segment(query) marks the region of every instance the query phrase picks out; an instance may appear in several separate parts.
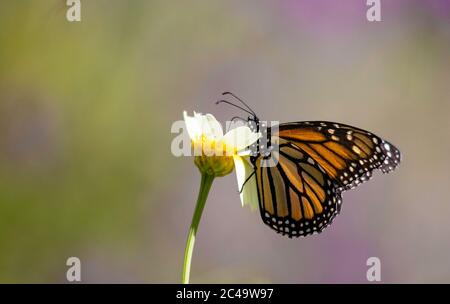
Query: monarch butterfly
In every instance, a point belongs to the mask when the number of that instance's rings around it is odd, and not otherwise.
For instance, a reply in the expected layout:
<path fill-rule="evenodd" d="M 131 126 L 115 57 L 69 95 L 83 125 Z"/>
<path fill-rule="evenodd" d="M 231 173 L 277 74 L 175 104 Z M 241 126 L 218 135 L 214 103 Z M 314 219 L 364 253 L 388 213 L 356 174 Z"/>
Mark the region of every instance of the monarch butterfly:
<path fill-rule="evenodd" d="M 281 123 L 275 131 L 267 127 L 268 138 L 276 138 L 278 142 L 278 150 L 267 154 L 258 153 L 249 159 L 254 170 L 248 177 L 241 189 L 242 192 L 250 179 L 255 177 L 260 214 L 264 223 L 282 235 L 286 235 L 290 238 L 304 236 L 321 232 L 331 224 L 336 215 L 340 213 L 342 201 L 341 195 L 343 191 L 349 190 L 370 179 L 373 170 L 379 169 L 384 173 L 388 173 L 394 170 L 399 164 L 401 160 L 401 153 L 395 146 L 372 133 L 359 128 L 339 123 L 323 121 L 305 121 L 303 122 Z M 222 95 L 230 95 L 243 104 L 245 108 L 225 100 L 220 100 L 216 103 L 226 103 L 236 107 L 250 114 L 247 120 L 251 128 L 261 131 L 260 121 L 254 111 L 242 100 L 232 93 L 226 92 Z M 272 162 L 271 166 L 264 165 L 265 162 Z"/>

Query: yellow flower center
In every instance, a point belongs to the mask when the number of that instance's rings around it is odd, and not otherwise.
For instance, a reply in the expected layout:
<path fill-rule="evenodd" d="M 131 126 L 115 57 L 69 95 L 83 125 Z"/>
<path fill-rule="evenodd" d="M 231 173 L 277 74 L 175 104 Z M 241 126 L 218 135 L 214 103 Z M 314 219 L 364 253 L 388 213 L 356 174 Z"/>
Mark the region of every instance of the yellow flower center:
<path fill-rule="evenodd" d="M 217 141 L 203 135 L 199 138 L 192 141 L 195 157 L 194 162 L 201 172 L 218 177 L 227 175 L 233 171 L 234 165 L 233 155 L 237 155 L 237 149 L 234 147 L 228 147 L 221 141 Z"/>
<path fill-rule="evenodd" d="M 233 155 L 237 155 L 238 151 L 237 148 L 226 144 L 222 141 L 218 141 L 214 139 L 209 138 L 203 135 L 195 140 L 192 140 L 192 144 L 194 149 L 194 155 L 217 156 L 227 156 L 232 157 Z"/>

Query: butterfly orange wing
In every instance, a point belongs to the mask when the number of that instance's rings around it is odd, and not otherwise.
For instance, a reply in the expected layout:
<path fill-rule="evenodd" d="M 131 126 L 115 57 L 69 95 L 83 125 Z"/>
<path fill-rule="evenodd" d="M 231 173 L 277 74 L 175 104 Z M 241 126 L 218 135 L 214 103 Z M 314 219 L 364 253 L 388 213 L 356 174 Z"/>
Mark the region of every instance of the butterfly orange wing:
<path fill-rule="evenodd" d="M 330 224 L 341 208 L 341 192 L 355 187 L 359 184 L 370 179 L 373 169 L 381 169 L 385 174 L 397 168 L 402 156 L 397 148 L 372 133 L 347 125 L 328 122 L 301 122 L 294 123 L 281 124 L 276 132 L 271 133 L 278 139 L 278 151 L 271 153 L 270 157 L 258 156 L 253 161 L 256 177 L 260 210 L 263 221 L 274 230 L 290 237 L 304 236 L 315 233 L 319 233 Z"/>

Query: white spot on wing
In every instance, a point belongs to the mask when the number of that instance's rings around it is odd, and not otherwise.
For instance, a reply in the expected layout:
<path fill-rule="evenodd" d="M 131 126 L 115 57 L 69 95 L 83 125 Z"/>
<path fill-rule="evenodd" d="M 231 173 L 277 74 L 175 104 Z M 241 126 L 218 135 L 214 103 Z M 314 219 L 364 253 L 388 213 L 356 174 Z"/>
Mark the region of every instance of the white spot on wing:
<path fill-rule="evenodd" d="M 355 153 L 360 154 L 361 152 L 361 151 L 357 146 L 353 145 L 352 148 L 352 149 Z"/>

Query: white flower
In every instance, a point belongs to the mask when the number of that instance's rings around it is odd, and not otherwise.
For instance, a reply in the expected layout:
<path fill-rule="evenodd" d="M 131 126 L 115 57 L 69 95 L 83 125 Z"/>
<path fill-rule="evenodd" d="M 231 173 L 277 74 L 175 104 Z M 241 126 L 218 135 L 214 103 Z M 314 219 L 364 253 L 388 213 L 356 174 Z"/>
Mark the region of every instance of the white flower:
<path fill-rule="evenodd" d="M 258 209 L 258 197 L 256 179 L 253 168 L 250 164 L 248 156 L 234 156 L 234 163 L 236 171 L 238 186 L 239 191 L 241 191 L 240 196 L 242 206 L 248 205 L 252 211 Z M 253 174 L 253 175 L 250 179 L 249 177 Z M 245 181 L 245 186 L 243 185 Z"/>
<path fill-rule="evenodd" d="M 185 110 L 183 114 L 187 130 L 193 144 L 196 165 L 198 166 L 201 172 L 216 176 L 223 176 L 231 173 L 234 166 L 236 170 L 239 191 L 247 180 L 245 186 L 240 194 L 242 205 L 249 205 L 253 209 L 258 208 L 258 200 L 255 175 L 248 180 L 249 176 L 253 173 L 253 169 L 249 162 L 249 158 L 250 150 L 247 148 L 254 143 L 261 137 L 261 133 L 255 133 L 247 126 L 240 126 L 235 128 L 224 134 L 221 124 L 217 121 L 213 115 L 209 114 L 204 115 L 194 112 L 194 116 L 188 116 Z"/>

